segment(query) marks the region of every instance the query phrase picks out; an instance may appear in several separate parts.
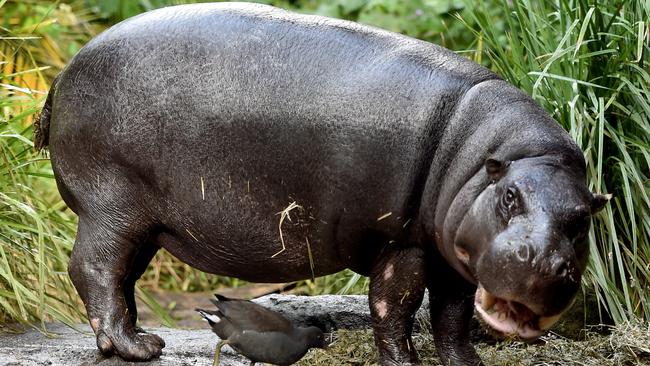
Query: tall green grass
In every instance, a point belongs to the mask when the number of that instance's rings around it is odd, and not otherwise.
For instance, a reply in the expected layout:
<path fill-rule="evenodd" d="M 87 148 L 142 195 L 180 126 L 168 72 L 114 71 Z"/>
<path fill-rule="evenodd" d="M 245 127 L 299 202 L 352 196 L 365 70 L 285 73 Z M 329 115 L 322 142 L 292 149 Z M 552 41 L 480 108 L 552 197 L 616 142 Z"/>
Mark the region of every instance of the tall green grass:
<path fill-rule="evenodd" d="M 565 127 L 584 151 L 587 163 L 589 187 L 597 193 L 613 193 L 614 197 L 605 210 L 593 218 L 594 225 L 589 235 L 591 256 L 585 281 L 595 288 L 601 305 L 615 321 L 621 322 L 637 316 L 650 320 L 650 47 L 649 43 L 650 2 L 641 0 L 596 2 L 583 0 L 513 0 L 496 3 L 504 10 L 503 20 L 496 20 L 485 15 L 492 2 L 475 4 L 470 21 L 475 24 L 475 31 L 490 65 L 502 76 L 530 94 L 558 121 Z"/>
<path fill-rule="evenodd" d="M 31 323 L 52 316 L 71 325 L 81 319 L 77 299 L 66 272 L 68 257 L 73 239 L 73 217 L 63 209 L 63 204 L 43 177 L 51 177 L 52 173 L 43 159 L 32 154 L 31 127 L 24 120 L 39 109 L 40 95 L 38 91 L 3 83 L 0 86 L 0 287 L 0 324 L 9 319 Z M 0 73 L 0 80 L 14 76 Z M 21 71 L 26 74 L 36 72 L 32 70 Z"/>
<path fill-rule="evenodd" d="M 56 2 L 30 2 L 0 1 L 0 16 L 3 26 L 0 30 L 0 323 L 11 322 L 33 324 L 54 318 L 69 324 L 78 323 L 84 316 L 77 296 L 67 274 L 67 264 L 74 237 L 75 217 L 66 207 L 57 193 L 48 159 L 33 153 L 31 124 L 47 91 L 47 79 L 52 75 L 50 66 L 63 66 L 69 52 L 75 52 L 81 35 L 88 39 L 88 34 L 78 29 L 76 38 L 70 38 L 70 32 L 59 34 L 83 26 L 70 24 L 75 18 L 70 7 L 57 7 Z M 72 49 L 64 50 L 53 42 L 52 33 L 64 41 Z M 61 21 L 70 23 L 62 26 Z"/>

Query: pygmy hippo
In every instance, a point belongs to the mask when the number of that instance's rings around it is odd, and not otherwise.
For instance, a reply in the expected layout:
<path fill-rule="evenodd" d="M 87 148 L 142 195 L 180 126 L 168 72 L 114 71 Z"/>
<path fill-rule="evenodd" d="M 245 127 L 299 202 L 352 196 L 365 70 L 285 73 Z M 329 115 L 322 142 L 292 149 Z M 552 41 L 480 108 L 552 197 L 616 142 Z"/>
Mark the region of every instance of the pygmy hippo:
<path fill-rule="evenodd" d="M 70 276 L 84 303 L 101 352 L 144 361 L 160 355 L 164 340 L 137 327 L 134 285 L 160 247 L 199 270 L 256 282 L 286 282 L 334 273 L 346 268 L 370 277 L 369 302 L 381 365 L 419 363 L 410 335 L 426 287 L 429 291 L 434 341 L 443 364 L 474 365 L 481 363 L 468 338 L 468 325 L 475 309 L 486 325 L 498 333 L 532 340 L 548 329 L 571 303 L 578 289 L 589 250 L 585 239 L 591 216 L 605 205 L 609 197 L 590 193 L 585 183 L 585 162 L 578 146 L 531 98 L 490 71 L 443 48 L 405 36 L 350 22 L 294 13 L 263 5 L 234 3 L 177 6 L 148 12 L 111 27 L 83 47 L 54 81 L 36 128 L 35 147 L 48 146 L 60 195 L 79 218 L 78 231 L 69 267 Z"/>

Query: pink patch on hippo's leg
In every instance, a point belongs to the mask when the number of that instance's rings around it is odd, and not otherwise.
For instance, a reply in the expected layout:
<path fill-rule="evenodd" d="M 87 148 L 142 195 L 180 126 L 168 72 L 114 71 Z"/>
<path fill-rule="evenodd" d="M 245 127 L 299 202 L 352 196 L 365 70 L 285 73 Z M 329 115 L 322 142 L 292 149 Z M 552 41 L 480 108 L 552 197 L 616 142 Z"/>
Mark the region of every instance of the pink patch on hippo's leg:
<path fill-rule="evenodd" d="M 394 268 L 393 264 L 388 264 L 385 269 L 383 273 L 383 278 L 384 280 L 388 280 L 393 277 L 394 272 Z"/>
<path fill-rule="evenodd" d="M 385 300 L 382 300 L 375 302 L 374 305 L 376 311 L 380 318 L 383 319 L 386 317 L 388 310 L 388 306 Z"/>
<path fill-rule="evenodd" d="M 91 327 L 96 335 L 97 335 L 100 326 L 100 322 L 98 318 L 92 318 L 90 322 Z"/>

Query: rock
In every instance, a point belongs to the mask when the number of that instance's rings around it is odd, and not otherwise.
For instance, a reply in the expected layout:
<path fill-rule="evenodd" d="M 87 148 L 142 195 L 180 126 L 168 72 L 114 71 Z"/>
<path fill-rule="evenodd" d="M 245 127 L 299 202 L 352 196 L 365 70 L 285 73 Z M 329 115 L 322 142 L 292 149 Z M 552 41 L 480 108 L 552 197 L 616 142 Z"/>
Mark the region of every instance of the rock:
<path fill-rule="evenodd" d="M 28 366 L 43 365 L 99 365 L 103 366 L 122 365 L 137 365 L 133 363 L 126 362 L 117 357 L 106 358 L 101 355 L 97 349 L 94 336 L 89 326 L 85 325 L 81 326 L 76 330 L 61 324 L 54 324 L 47 327 L 53 336 L 49 337 L 33 328 L 24 333 L 0 335 L 0 365 L 24 365 Z M 214 348 L 218 339 L 209 329 L 191 330 L 179 330 L 164 328 L 151 330 L 165 339 L 167 345 L 160 359 L 145 363 L 136 363 L 140 365 L 211 365 Z M 220 365 L 234 366 L 248 365 L 247 361 L 228 347 L 224 347 Z"/>
<path fill-rule="evenodd" d="M 330 332 L 337 329 L 362 329 L 370 327 L 371 321 L 367 296 L 359 295 L 337 296 L 338 295 L 304 296 L 272 294 L 253 300 L 254 302 L 279 312 L 297 325 L 302 326 L 314 325 L 320 327 L 323 331 Z"/>

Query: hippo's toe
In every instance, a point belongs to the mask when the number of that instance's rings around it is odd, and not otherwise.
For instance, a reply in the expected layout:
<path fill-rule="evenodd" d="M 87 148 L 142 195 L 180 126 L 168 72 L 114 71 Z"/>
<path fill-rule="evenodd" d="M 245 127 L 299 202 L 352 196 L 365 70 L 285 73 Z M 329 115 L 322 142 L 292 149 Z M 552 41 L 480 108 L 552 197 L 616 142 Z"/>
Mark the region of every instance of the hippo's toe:
<path fill-rule="evenodd" d="M 97 344 L 102 354 L 109 356 L 113 354 L 117 354 L 126 360 L 133 361 L 144 361 L 159 357 L 165 345 L 164 340 L 157 335 L 148 333 L 140 329 L 134 332 L 120 332 L 109 335 L 104 331 L 100 331 L 97 337 Z"/>

